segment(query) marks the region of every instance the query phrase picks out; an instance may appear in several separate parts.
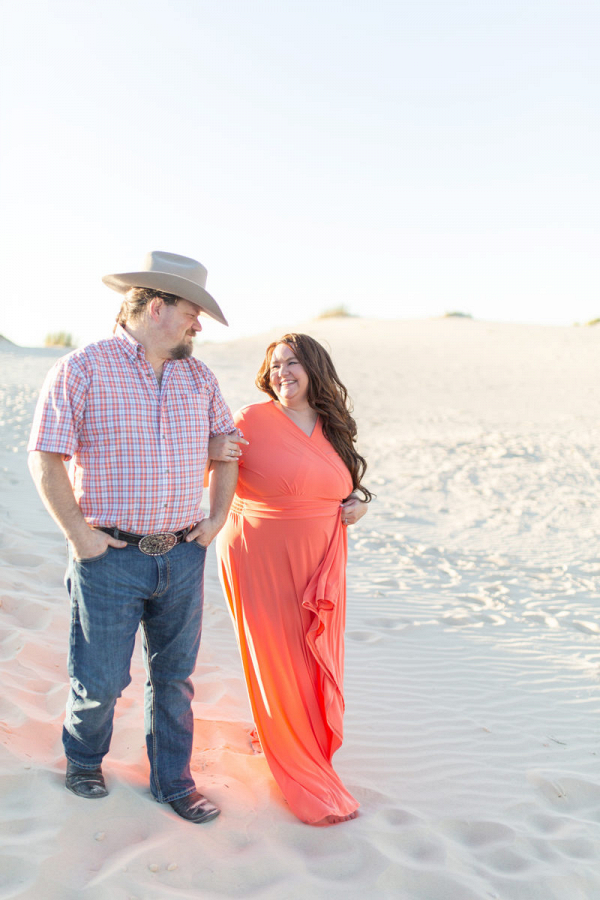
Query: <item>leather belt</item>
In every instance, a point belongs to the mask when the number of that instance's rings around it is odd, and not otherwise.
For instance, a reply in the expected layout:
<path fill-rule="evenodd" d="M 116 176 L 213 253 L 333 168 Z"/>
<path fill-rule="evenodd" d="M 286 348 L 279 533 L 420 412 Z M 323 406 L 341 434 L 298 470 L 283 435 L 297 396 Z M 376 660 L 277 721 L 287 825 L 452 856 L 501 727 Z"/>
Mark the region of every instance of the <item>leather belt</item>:
<path fill-rule="evenodd" d="M 129 544 L 136 545 L 141 551 L 147 555 L 153 556 L 162 555 L 166 553 L 176 545 L 182 542 L 192 529 L 192 526 L 177 532 L 162 532 L 145 535 L 139 535 L 120 530 L 116 527 L 106 527 L 98 526 L 98 529 L 112 536 L 116 539 L 122 540 Z"/>

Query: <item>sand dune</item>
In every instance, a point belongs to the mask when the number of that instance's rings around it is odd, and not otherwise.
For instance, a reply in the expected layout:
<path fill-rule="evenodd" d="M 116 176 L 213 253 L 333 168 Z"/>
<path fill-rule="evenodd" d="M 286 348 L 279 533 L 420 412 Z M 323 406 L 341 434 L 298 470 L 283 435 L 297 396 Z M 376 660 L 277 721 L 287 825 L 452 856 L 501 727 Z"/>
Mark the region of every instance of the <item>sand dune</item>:
<path fill-rule="evenodd" d="M 346 738 L 335 764 L 361 805 L 359 819 L 324 831 L 300 824 L 289 812 L 260 755 L 253 755 L 249 740 L 250 717 L 233 634 L 218 583 L 213 551 L 207 570 L 205 628 L 196 676 L 194 774 L 199 785 L 224 808 L 222 817 L 199 829 L 184 822 L 150 799 L 143 736 L 141 655 L 134 656 L 134 679 L 118 706 L 113 746 L 105 764 L 110 797 L 88 804 L 65 792 L 60 732 L 66 692 L 67 595 L 63 585 L 64 543 L 38 500 L 26 469 L 25 449 L 35 396 L 58 350 L 25 350 L 0 341 L 0 669 L 3 687 L 0 703 L 0 832 L 2 836 L 0 897 L 32 900 L 158 900 L 237 897 L 273 900 L 396 898 L 407 900 L 592 900 L 600 897 L 600 619 L 597 613 L 600 584 L 600 362 L 600 330 L 501 325 L 454 319 L 419 322 L 321 320 L 301 327 L 327 343 L 355 401 L 361 448 L 369 460 L 369 483 L 378 494 L 370 512 L 350 534 L 346 680 Z M 199 354 L 214 370 L 233 409 L 254 399 L 253 377 L 271 334 L 228 343 L 199 345 Z"/>

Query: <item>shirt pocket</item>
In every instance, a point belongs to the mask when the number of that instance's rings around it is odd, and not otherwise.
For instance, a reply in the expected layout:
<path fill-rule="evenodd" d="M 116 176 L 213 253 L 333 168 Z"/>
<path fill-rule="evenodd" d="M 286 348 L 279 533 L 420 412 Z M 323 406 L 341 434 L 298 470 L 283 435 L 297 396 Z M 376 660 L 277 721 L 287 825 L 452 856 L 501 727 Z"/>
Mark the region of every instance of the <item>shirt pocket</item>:
<path fill-rule="evenodd" d="M 206 458 L 209 434 L 209 411 L 210 397 L 207 391 L 200 390 L 194 392 L 178 395 L 175 399 L 173 407 L 173 433 L 176 437 L 176 442 L 183 452 L 195 454 L 202 459 Z"/>
<path fill-rule="evenodd" d="M 191 422 L 196 421 L 202 421 L 208 424 L 208 414 L 210 398 L 207 390 L 198 390 L 193 392 L 177 396 L 177 404 L 184 414 Z"/>

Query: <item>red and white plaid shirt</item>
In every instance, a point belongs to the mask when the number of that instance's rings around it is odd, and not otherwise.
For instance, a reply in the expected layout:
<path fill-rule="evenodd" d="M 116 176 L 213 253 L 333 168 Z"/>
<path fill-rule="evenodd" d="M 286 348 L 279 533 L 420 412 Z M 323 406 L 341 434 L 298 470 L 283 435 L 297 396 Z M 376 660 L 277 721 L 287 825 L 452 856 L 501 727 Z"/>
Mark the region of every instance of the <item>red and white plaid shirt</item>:
<path fill-rule="evenodd" d="M 216 379 L 208 367 L 195 358 L 166 362 L 160 387 L 141 345 L 119 325 L 114 337 L 90 345 L 59 360 L 47 375 L 37 406 L 28 449 L 62 454 L 65 459 L 71 459 L 70 476 L 76 499 L 89 525 L 112 526 L 139 534 L 180 530 L 202 519 L 201 502 L 209 436 L 233 431 L 235 426 Z"/>

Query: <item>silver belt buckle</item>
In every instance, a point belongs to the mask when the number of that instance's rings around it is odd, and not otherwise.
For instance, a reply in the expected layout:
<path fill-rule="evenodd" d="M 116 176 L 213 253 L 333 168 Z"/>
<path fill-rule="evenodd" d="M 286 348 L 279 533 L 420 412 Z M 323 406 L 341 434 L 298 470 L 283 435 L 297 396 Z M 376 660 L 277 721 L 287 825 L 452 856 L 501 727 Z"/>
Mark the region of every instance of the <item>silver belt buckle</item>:
<path fill-rule="evenodd" d="M 144 536 L 139 542 L 138 547 L 144 554 L 152 556 L 163 555 L 174 547 L 177 543 L 177 538 L 175 534 L 166 532 L 167 533 L 156 533 Z"/>

